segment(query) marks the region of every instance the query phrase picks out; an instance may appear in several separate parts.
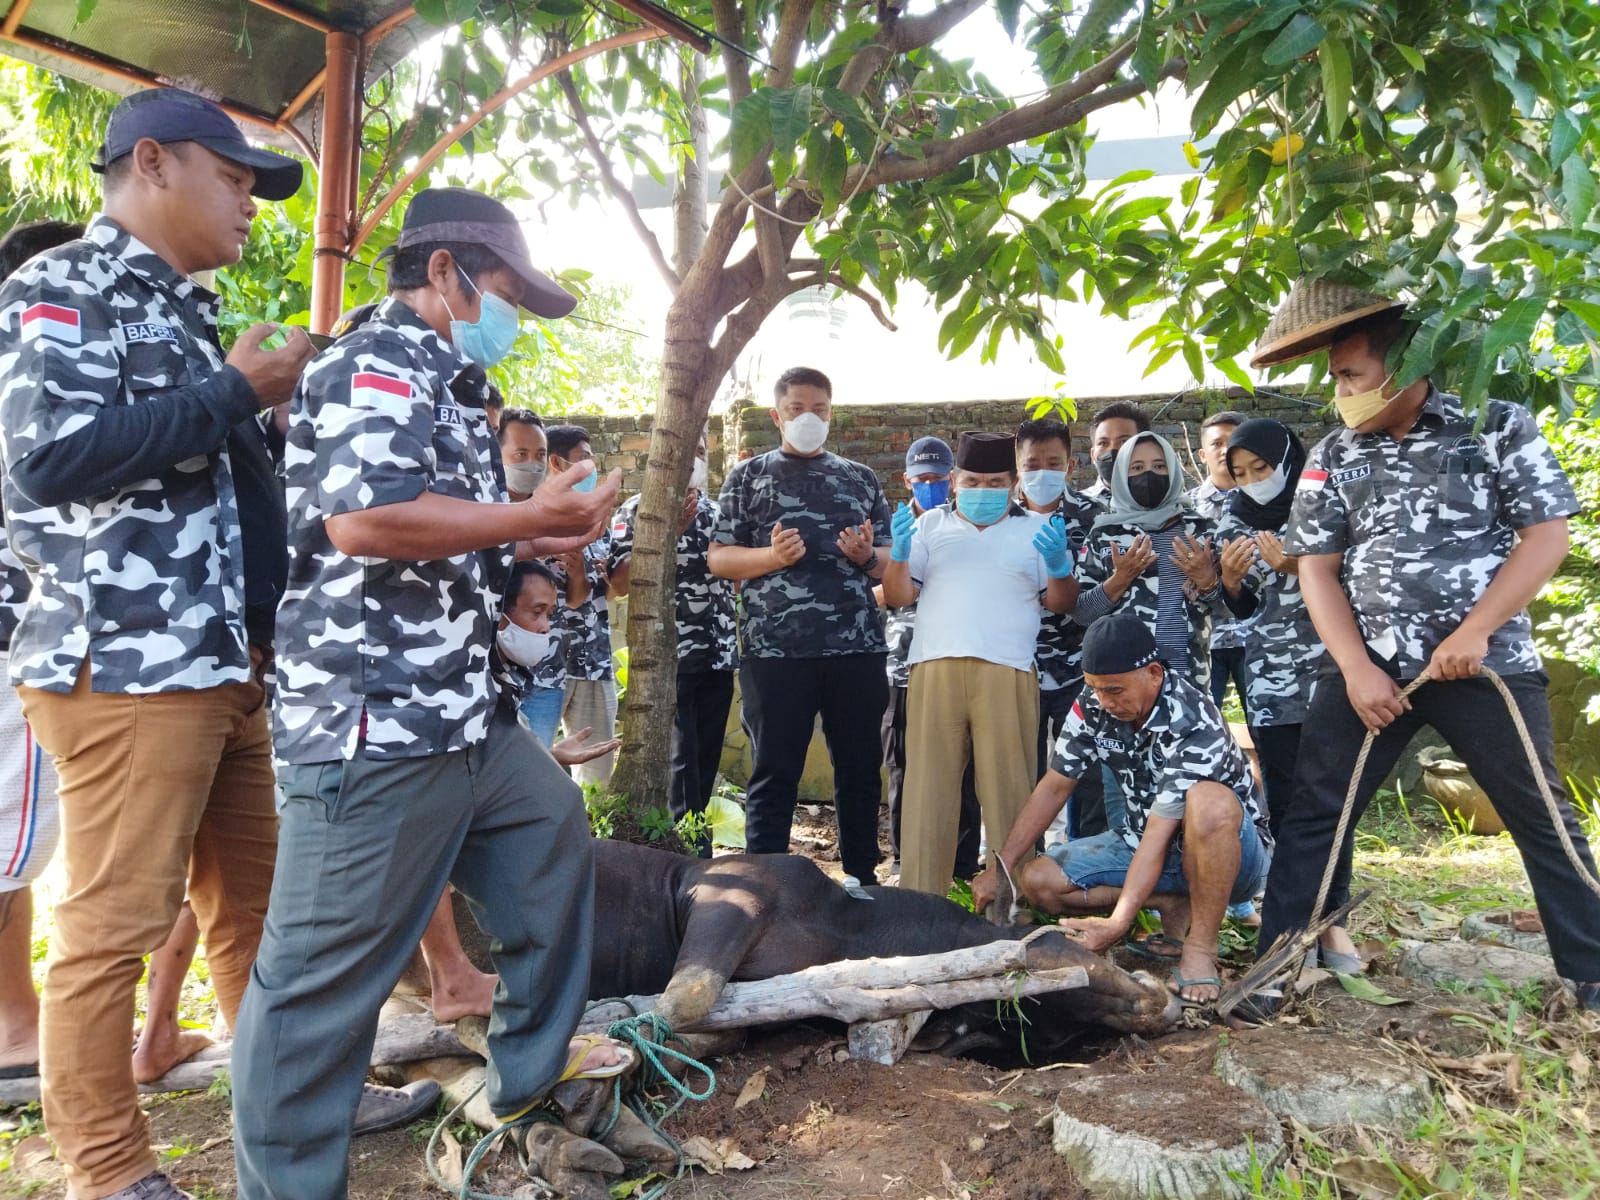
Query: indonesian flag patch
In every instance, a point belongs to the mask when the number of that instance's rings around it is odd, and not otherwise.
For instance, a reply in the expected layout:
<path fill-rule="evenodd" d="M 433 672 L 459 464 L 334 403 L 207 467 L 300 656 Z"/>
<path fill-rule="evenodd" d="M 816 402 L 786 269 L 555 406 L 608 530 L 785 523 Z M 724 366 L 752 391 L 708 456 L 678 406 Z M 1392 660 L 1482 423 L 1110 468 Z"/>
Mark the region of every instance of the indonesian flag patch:
<path fill-rule="evenodd" d="M 1325 485 L 1329 477 L 1329 472 L 1325 470 L 1309 469 L 1302 471 L 1296 491 L 1320 491 Z"/>
<path fill-rule="evenodd" d="M 44 336 L 66 345 L 80 345 L 82 341 L 81 315 L 78 309 L 56 304 L 41 302 L 32 305 L 24 310 L 21 317 L 21 337 L 25 342 Z"/>
<path fill-rule="evenodd" d="M 627 517 L 622 515 L 617 515 L 614 519 L 611 528 L 611 533 L 614 538 L 623 538 L 628 533 L 629 523 Z"/>
<path fill-rule="evenodd" d="M 387 408 L 398 402 L 408 401 L 412 394 L 412 385 L 403 379 L 374 372 L 362 372 L 353 376 L 351 383 L 351 402 L 354 407 Z"/>

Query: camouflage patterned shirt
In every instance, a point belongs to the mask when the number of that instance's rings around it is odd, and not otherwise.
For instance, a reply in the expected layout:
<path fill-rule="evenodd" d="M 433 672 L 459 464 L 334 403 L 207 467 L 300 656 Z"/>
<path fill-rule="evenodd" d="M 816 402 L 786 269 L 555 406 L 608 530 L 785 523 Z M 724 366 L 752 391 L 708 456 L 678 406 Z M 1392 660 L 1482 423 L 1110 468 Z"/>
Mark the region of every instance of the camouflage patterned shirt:
<path fill-rule="evenodd" d="M 11 550 L 3 525 L 0 525 L 0 651 L 7 650 L 31 588 L 26 569 Z"/>
<path fill-rule="evenodd" d="M 888 649 L 886 663 L 888 681 L 891 687 L 905 688 L 909 686 L 909 668 L 908 657 L 915 630 L 916 604 L 897 608 L 887 608 L 884 612 L 884 631 Z"/>
<path fill-rule="evenodd" d="M 566 651 L 564 669 L 568 679 L 598 681 L 611 678 L 613 672 L 606 564 L 609 552 L 609 536 L 604 535 L 584 547 L 585 574 L 589 590 L 586 599 L 574 608 L 567 605 L 564 587 L 558 594 L 558 607 L 554 618 L 563 632 Z M 565 585 L 566 570 L 558 560 L 551 564 Z"/>
<path fill-rule="evenodd" d="M 1276 572 L 1258 555 L 1241 584 L 1241 590 L 1255 597 L 1257 607 L 1245 623 L 1245 694 L 1242 699 L 1251 728 L 1301 724 L 1304 720 L 1324 650 L 1301 594 L 1297 574 Z M 1215 538 L 1218 545 L 1255 533 L 1231 512 L 1222 519 Z"/>
<path fill-rule="evenodd" d="M 479 395 L 450 386 L 469 364 L 405 305 L 392 297 L 384 301 L 369 324 L 343 338 L 310 364 L 293 398 L 285 461 L 289 515 L 290 574 L 279 616 L 274 751 L 284 763 L 313 763 L 352 758 L 358 751 L 373 759 L 419 758 L 481 743 L 498 696 L 489 668 L 501 590 L 510 565 L 512 547 L 421 562 L 345 555 L 331 544 L 323 522 L 334 515 L 413 500 L 424 491 L 487 504 L 505 500 L 494 471 L 495 445 Z"/>
<path fill-rule="evenodd" d="M 1036 651 L 1036 663 L 1043 691 L 1054 691 L 1076 684 L 1082 679 L 1081 650 L 1085 629 L 1073 620 L 1070 613 L 1055 614 L 1041 605 L 1041 619 Z M 1100 504 L 1070 486 L 1063 493 L 1055 512 L 1064 518 L 1070 553 L 1076 558 L 1081 555 L 1093 522 L 1104 510 Z"/>
<path fill-rule="evenodd" d="M 1127 845 L 1137 848 L 1150 816 L 1182 820 L 1188 790 L 1199 782 L 1216 781 L 1235 791 L 1266 847 L 1273 846 L 1264 809 L 1245 755 L 1208 693 L 1169 670 L 1150 714 L 1139 728 L 1109 715 L 1088 689 L 1074 702 L 1055 747 L 1050 768 L 1076 781 L 1103 763 L 1116 775 L 1127 804 L 1127 820 L 1120 832 Z M 1181 830 L 1173 844 L 1181 844 Z"/>
<path fill-rule="evenodd" d="M 1403 680 L 1418 677 L 1435 649 L 1481 598 L 1512 549 L 1517 530 L 1579 512 L 1574 491 L 1526 408 L 1489 400 L 1480 431 L 1455 397 L 1432 389 L 1415 424 L 1400 442 L 1383 433 L 1361 435 L 1344 428 L 1329 434 L 1311 453 L 1298 485 L 1284 548 L 1295 555 L 1343 554 L 1341 578 L 1365 641 L 1382 658 L 1394 661 Z M 1484 665 L 1503 675 L 1540 670 L 1528 613 L 1523 610 L 1490 635 Z"/>
<path fill-rule="evenodd" d="M 1189 500 L 1196 512 L 1215 523 L 1221 522 L 1228 513 L 1231 492 L 1220 489 L 1208 477 L 1189 492 Z M 1239 619 L 1222 612 L 1213 616 L 1211 642 L 1211 649 L 1235 649 L 1245 647 L 1247 643 L 1246 628 L 1251 618 Z"/>
<path fill-rule="evenodd" d="M 0 286 L 0 444 L 6 469 L 4 500 L 11 549 L 34 583 L 10 643 L 11 681 L 51 691 L 70 692 L 86 657 L 91 661 L 94 691 L 144 694 L 211 687 L 250 679 L 245 616 L 245 556 L 230 456 L 225 444 L 166 468 L 153 477 L 56 505 L 37 504 L 16 486 L 16 469 L 30 454 L 90 427 L 101 413 L 154 400 L 183 387 L 217 391 L 234 422 L 253 415 L 255 397 L 239 372 L 226 366 L 216 339 L 218 297 L 193 282 L 106 216 L 97 215 L 83 237 L 34 258 Z"/>
<path fill-rule="evenodd" d="M 737 667 L 737 635 L 732 582 L 711 575 L 706 557 L 718 514 L 717 504 L 700 492 L 695 517 L 680 534 L 676 545 L 675 607 L 678 642 L 678 672 L 734 671 Z M 625 502 L 615 514 L 611 529 L 611 547 L 607 568 L 614 571 L 631 554 L 638 495 Z"/>
<path fill-rule="evenodd" d="M 877 544 L 889 542 L 889 508 L 876 475 L 866 466 L 826 452 L 810 458 L 787 454 L 779 448 L 736 464 L 727 476 L 719 502 L 720 515 L 712 537 L 717 543 L 753 547 L 769 547 L 775 522 L 800 532 L 807 551 L 796 563 L 742 584 L 742 652 L 749 657 L 826 657 L 887 651 L 869 574 L 841 554 L 836 539 L 844 528 L 872 521 Z"/>

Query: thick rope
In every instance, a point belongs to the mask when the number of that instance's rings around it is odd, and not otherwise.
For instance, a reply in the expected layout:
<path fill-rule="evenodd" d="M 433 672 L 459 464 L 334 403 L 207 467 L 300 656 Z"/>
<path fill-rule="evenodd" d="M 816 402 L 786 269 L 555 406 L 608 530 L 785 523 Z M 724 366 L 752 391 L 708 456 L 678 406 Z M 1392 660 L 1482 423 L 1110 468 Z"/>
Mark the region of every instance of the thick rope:
<path fill-rule="evenodd" d="M 1487 667 L 1482 667 L 1481 672 L 1496 689 L 1504 701 L 1518 735 L 1528 763 L 1567 857 L 1579 877 L 1591 891 L 1600 897 L 1600 881 L 1583 862 L 1569 833 L 1562 807 L 1543 772 L 1537 749 L 1511 693 L 1498 673 Z M 1368 757 L 1377 735 L 1368 730 L 1357 758 L 1312 913 L 1319 917 L 1323 912 L 1348 829 Z M 1426 673 L 1404 686 L 1399 695 L 1404 700 L 1431 678 Z"/>

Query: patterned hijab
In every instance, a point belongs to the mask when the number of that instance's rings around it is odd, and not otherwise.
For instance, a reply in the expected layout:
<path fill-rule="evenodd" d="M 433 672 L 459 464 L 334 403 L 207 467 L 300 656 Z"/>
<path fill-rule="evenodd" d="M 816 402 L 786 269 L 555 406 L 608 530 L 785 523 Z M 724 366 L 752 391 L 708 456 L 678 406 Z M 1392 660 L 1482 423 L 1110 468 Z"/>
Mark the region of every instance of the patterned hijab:
<path fill-rule="evenodd" d="M 1160 529 L 1184 512 L 1184 482 L 1177 453 L 1167 440 L 1153 433 L 1143 432 L 1128 440 L 1118 451 L 1111 479 L 1111 507 L 1095 520 L 1093 528 L 1132 526 L 1148 532 Z M 1153 508 L 1145 508 L 1135 500 L 1128 486 L 1129 467 L 1135 448 L 1143 441 L 1151 441 L 1162 450 L 1168 470 L 1168 490 L 1162 502 Z"/>

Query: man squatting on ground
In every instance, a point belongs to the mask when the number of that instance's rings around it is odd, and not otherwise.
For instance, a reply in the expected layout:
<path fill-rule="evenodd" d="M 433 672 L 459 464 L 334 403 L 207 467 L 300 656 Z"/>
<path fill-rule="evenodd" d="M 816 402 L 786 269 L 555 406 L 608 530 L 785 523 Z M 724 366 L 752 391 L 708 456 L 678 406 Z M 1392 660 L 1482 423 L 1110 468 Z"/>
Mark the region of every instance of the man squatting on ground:
<path fill-rule="evenodd" d="M 1082 646 L 1086 693 L 1074 706 L 1057 745 L 1053 766 L 1028 799 L 998 854 L 1028 901 L 1045 912 L 1068 914 L 1112 910 L 1108 918 L 1086 917 L 1061 923 L 1082 936 L 1087 947 L 1100 953 L 1128 934 L 1141 907 L 1159 908 L 1166 937 L 1183 945 L 1169 984 L 1186 1003 L 1209 1003 L 1221 993 L 1216 941 L 1228 904 L 1255 896 L 1265 879 L 1272 853 L 1266 818 L 1247 760 L 1207 692 L 1159 662 L 1156 639 L 1145 622 L 1129 612 L 1102 617 L 1089 628 Z M 1063 844 L 1033 858 L 1035 845 L 1085 773 L 1103 766 L 1115 772 L 1127 802 L 1124 827 Z M 974 901 L 981 911 L 994 897 L 995 876 L 987 871 L 974 883 Z"/>
<path fill-rule="evenodd" d="M 1316 732 L 1301 743 L 1291 804 L 1281 822 L 1279 847 L 1266 891 L 1260 947 L 1308 923 L 1328 855 L 1340 857 L 1326 906 L 1336 909 L 1348 896 L 1355 823 L 1416 732 L 1426 723 L 1440 733 L 1485 790 L 1519 849 L 1559 974 L 1575 982 L 1582 1006 L 1600 1010 L 1600 901 L 1569 862 L 1502 698 L 1480 671 L 1486 666 L 1502 676 L 1533 739 L 1539 763 L 1581 861 L 1592 878 L 1594 861 L 1556 769 L 1546 687 L 1525 607 L 1558 569 L 1568 550 L 1567 518 L 1580 510 L 1573 490 L 1526 408 L 1489 399 L 1478 424 L 1455 396 L 1438 391 L 1426 376 L 1392 391 L 1395 364 L 1413 331 L 1396 301 L 1343 288 L 1342 317 L 1313 323 L 1300 321 L 1294 292 L 1268 327 L 1252 366 L 1288 363 L 1327 348 L 1343 429 L 1334 430 L 1313 450 L 1298 484 L 1283 550 L 1297 557 L 1303 599 L 1327 652 L 1304 724 Z M 1377 735 L 1355 798 L 1353 818 L 1342 846 L 1331 845 L 1357 755 L 1368 731 Z M 1430 680 L 1405 700 L 1401 685 L 1425 673 Z"/>
<path fill-rule="evenodd" d="M 283 199 L 297 191 L 302 168 L 283 156 L 251 149 L 221 109 L 187 93 L 154 88 L 123 100 L 111 115 L 100 154 L 104 202 L 83 237 L 33 259 L 0 288 L 0 450 L 5 458 L 5 522 L 33 588 L 11 644 L 11 675 L 29 723 L 58 766 L 66 888 L 57 906 L 42 999 L 41 1055 L 43 1108 L 75 1198 L 176 1196 L 150 1149 L 128 1054 L 135 985 L 180 912 L 187 877 L 223 1018 L 233 1024 L 259 939 L 272 873 L 276 818 L 263 678 L 271 653 L 273 611 L 283 582 L 283 507 L 257 411 L 284 402 L 312 349 L 303 333 L 275 352 L 260 349 L 276 326 L 253 325 L 224 359 L 216 339 L 218 299 L 190 276 L 238 261 L 260 198 Z"/>
<path fill-rule="evenodd" d="M 429 189 L 413 197 L 389 273 L 390 294 L 372 318 L 313 362 L 293 394 L 286 457 L 290 568 L 279 620 L 280 654 L 274 742 L 281 799 L 280 853 L 265 930 L 236 1031 L 233 1084 L 238 1195 L 244 1199 L 339 1197 L 346 1193 L 350 1129 L 374 1042 L 379 1008 L 403 970 L 448 880 L 464 895 L 494 946 L 499 980 L 489 1038 L 488 1101 L 502 1119 L 527 1110 L 560 1079 L 615 1064 L 617 1048 L 570 1041 L 587 993 L 593 899 L 592 850 L 579 787 L 516 722 L 513 701 L 502 703 L 491 673 L 499 605 L 513 554 L 561 553 L 594 540 L 616 500 L 618 473 L 585 495 L 572 486 L 593 470 L 585 463 L 521 503 L 508 502 L 497 476 L 497 447 L 484 414 L 485 368 L 504 358 L 518 334 L 517 306 L 551 318 L 569 313 L 575 300 L 531 266 L 520 228 L 504 205 L 464 189 Z"/>

